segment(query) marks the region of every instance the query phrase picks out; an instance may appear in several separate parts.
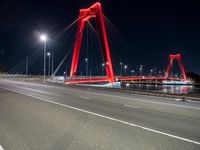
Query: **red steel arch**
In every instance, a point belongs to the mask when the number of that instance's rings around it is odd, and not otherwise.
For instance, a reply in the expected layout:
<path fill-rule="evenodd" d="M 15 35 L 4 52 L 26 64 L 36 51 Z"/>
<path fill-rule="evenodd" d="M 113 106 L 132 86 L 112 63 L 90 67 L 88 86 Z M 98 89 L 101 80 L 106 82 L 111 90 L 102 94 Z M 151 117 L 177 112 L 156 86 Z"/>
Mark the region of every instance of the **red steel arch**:
<path fill-rule="evenodd" d="M 177 55 L 170 55 L 168 61 L 168 65 L 166 71 L 166 77 L 167 79 L 169 75 L 169 71 L 171 67 L 171 63 L 172 64 L 174 60 L 177 60 L 179 64 L 183 77 L 184 81 L 187 81 L 185 72 L 183 64 L 181 59 L 181 55 L 179 54 L 175 54 Z"/>
<path fill-rule="evenodd" d="M 72 59 L 72 61 L 70 73 L 70 77 L 72 77 L 76 76 L 78 62 L 78 58 L 80 53 L 81 44 L 85 22 L 92 18 L 95 18 L 97 26 L 100 39 L 101 47 L 103 54 L 104 59 L 106 63 L 105 69 L 106 69 L 107 80 L 109 83 L 113 83 L 114 81 L 114 75 L 112 66 L 112 62 L 111 60 L 109 47 L 106 32 L 103 18 L 101 4 L 97 2 L 97 3 L 86 9 L 81 9 L 80 11 L 78 23 L 78 27 L 77 31 L 74 45 L 74 49 Z"/>

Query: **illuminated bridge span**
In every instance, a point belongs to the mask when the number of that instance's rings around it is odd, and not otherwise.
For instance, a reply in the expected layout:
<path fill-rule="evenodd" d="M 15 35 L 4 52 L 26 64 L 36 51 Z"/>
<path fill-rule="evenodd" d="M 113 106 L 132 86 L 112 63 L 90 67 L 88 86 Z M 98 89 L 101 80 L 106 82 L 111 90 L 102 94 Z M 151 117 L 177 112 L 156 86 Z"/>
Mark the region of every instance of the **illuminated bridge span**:
<path fill-rule="evenodd" d="M 118 81 L 132 81 L 153 80 L 182 80 L 179 78 L 170 78 L 168 77 L 170 68 L 173 62 L 173 60 L 178 60 L 179 65 L 182 72 L 183 80 L 186 81 L 186 77 L 180 54 L 174 55 L 170 55 L 169 58 L 168 64 L 165 75 L 161 76 L 125 76 L 115 77 L 114 74 L 112 64 L 108 42 L 105 26 L 102 11 L 101 4 L 97 2 L 97 3 L 86 9 L 81 9 L 80 12 L 78 19 L 78 26 L 76 34 L 73 52 L 71 67 L 70 74 L 70 78 L 67 78 L 65 81 L 66 84 L 88 83 L 93 82 L 105 82 L 112 83 Z M 84 27 L 86 22 L 90 20 L 90 19 L 94 18 L 96 22 L 98 32 L 100 40 L 102 54 L 105 62 L 106 77 L 89 77 L 81 78 L 76 76 L 77 70 L 78 62 L 80 51 L 83 34 Z"/>
<path fill-rule="evenodd" d="M 175 78 L 171 77 L 169 78 L 165 78 L 165 76 L 156 77 L 152 76 L 144 76 L 142 77 L 138 76 L 140 77 L 132 76 L 129 76 L 125 77 L 115 77 L 115 81 L 156 81 L 171 80 L 169 81 L 173 80 L 180 81 L 182 80 L 179 78 Z M 90 77 L 92 78 L 84 77 L 86 78 L 81 77 L 77 77 L 69 80 L 65 80 L 65 83 L 68 84 L 86 83 L 93 83 L 104 82 L 108 82 L 108 81 L 107 77 Z"/>

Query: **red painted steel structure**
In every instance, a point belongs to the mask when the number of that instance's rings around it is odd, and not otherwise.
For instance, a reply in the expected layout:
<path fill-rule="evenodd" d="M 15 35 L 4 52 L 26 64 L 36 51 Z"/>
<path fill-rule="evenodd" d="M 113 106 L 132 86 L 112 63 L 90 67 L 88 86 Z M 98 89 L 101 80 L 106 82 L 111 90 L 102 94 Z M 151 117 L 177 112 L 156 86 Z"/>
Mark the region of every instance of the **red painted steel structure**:
<path fill-rule="evenodd" d="M 180 80 L 181 79 L 177 78 L 170 77 L 166 79 L 166 77 L 164 76 L 157 76 L 159 77 L 151 76 L 142 76 L 144 77 L 138 76 L 125 76 L 123 77 L 116 77 L 116 81 L 158 81 L 169 80 L 169 81 L 173 80 L 180 81 Z M 76 77 L 78 78 L 74 78 L 70 80 L 66 80 L 65 83 L 67 84 L 71 84 L 86 83 L 92 83 L 107 82 L 107 77 L 98 77 L 84 78 Z"/>
<path fill-rule="evenodd" d="M 78 20 L 78 27 L 75 40 L 71 67 L 70 74 L 70 78 L 69 80 L 65 80 L 65 83 L 70 84 L 85 83 L 106 82 L 112 83 L 116 81 L 135 81 L 156 80 L 160 81 L 165 80 L 181 80 L 178 78 L 169 77 L 169 71 L 173 60 L 178 60 L 179 65 L 183 75 L 184 81 L 186 81 L 186 77 L 180 54 L 172 55 L 169 56 L 168 65 L 166 71 L 166 75 L 164 76 L 130 76 L 116 77 L 115 79 L 112 66 L 112 62 L 111 60 L 109 47 L 106 33 L 102 12 L 101 4 L 97 2 L 97 3 L 86 9 L 81 9 L 80 12 Z M 82 78 L 76 77 L 77 68 L 79 55 L 80 53 L 81 44 L 85 22 L 92 18 L 95 18 L 97 24 L 99 36 L 100 37 L 101 47 L 104 59 L 106 63 L 106 77 L 90 77 Z"/>
<path fill-rule="evenodd" d="M 114 75 L 112 66 L 112 62 L 111 60 L 109 47 L 106 32 L 103 18 L 101 4 L 97 2 L 97 3 L 86 9 L 81 9 L 80 11 L 78 23 L 78 27 L 75 40 L 73 55 L 72 60 L 71 68 L 70 73 L 70 77 L 72 78 L 76 76 L 77 67 L 78 63 L 78 59 L 80 52 L 81 44 L 83 33 L 85 22 L 92 18 L 95 18 L 97 24 L 99 36 L 100 37 L 101 47 L 104 59 L 105 63 L 106 61 L 106 66 L 105 66 L 107 78 L 105 80 L 109 82 L 109 83 L 113 83 L 114 81 Z"/>
<path fill-rule="evenodd" d="M 184 81 L 187 81 L 185 72 L 183 64 L 181 59 L 181 55 L 179 54 L 175 54 L 177 55 L 171 55 L 169 56 L 168 65 L 166 71 L 166 77 L 167 79 L 169 75 L 169 71 L 174 60 L 177 60 L 179 64 L 182 74 Z"/>

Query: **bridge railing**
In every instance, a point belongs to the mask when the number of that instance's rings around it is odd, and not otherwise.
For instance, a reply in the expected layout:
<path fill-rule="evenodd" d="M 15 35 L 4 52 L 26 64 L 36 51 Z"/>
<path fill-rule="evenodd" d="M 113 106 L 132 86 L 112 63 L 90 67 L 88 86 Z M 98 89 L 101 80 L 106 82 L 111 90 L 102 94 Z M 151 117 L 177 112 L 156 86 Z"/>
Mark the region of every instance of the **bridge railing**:
<path fill-rule="evenodd" d="M 162 95 L 169 94 L 176 95 L 189 96 L 196 97 L 200 97 L 200 85 L 162 85 L 164 84 L 157 82 L 156 84 L 155 82 L 149 83 L 151 82 L 143 83 L 134 83 L 122 82 L 121 87 L 122 85 L 122 89 L 124 89 L 138 92 L 151 93 L 164 94 Z"/>

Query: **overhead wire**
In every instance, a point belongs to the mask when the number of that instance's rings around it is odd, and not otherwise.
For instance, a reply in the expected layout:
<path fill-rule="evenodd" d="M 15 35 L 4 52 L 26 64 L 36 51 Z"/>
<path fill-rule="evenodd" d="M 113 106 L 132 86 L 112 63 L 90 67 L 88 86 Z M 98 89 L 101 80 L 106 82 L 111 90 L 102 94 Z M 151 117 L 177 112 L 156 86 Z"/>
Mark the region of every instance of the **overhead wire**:
<path fill-rule="evenodd" d="M 94 45 L 95 49 L 100 49 L 101 54 L 100 52 L 99 54 L 99 51 L 91 51 L 95 54 L 92 55 L 96 56 L 96 58 L 102 57 L 101 58 L 102 61 L 100 63 L 98 59 L 94 59 L 95 61 L 95 69 L 98 75 L 99 75 L 99 68 L 101 68 L 101 66 L 104 61 L 104 59 L 102 49 L 100 42 L 99 35 L 95 28 L 93 27 L 91 23 L 89 25 L 91 34 L 91 38 L 93 41 L 91 42 L 95 44 Z"/>
<path fill-rule="evenodd" d="M 118 48 L 117 50 L 121 53 L 124 58 L 122 59 L 125 60 L 128 62 L 128 58 L 127 47 L 126 48 L 127 43 L 125 44 L 121 43 L 125 41 L 124 37 L 123 36 L 114 24 L 103 14 L 104 20 L 105 23 L 107 28 L 105 28 L 109 30 L 112 35 L 113 40 L 114 39 L 113 41 L 115 41 L 115 43 Z"/>

